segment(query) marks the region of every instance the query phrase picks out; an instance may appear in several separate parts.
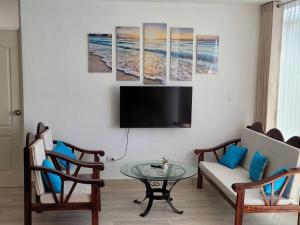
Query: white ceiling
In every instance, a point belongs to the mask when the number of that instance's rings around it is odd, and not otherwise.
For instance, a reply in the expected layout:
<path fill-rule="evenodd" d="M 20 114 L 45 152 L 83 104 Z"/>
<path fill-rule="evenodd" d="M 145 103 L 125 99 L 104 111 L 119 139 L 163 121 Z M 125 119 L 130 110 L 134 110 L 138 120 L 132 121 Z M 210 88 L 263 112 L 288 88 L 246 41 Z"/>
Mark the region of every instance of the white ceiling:
<path fill-rule="evenodd" d="M 263 4 L 271 1 L 265 0 L 101 0 L 104 1 L 122 1 L 141 2 L 160 2 L 179 3 L 195 3 L 218 4 L 244 4 L 242 3 L 249 4 Z"/>

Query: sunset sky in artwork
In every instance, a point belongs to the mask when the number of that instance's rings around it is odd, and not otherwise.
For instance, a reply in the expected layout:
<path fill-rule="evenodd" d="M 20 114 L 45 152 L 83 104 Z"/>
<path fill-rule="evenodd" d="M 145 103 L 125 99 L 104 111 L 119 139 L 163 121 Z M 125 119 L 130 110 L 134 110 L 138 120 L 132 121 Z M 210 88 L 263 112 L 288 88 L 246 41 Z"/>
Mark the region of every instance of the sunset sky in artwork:
<path fill-rule="evenodd" d="M 193 28 L 171 28 L 171 39 L 174 40 L 193 40 Z"/>
<path fill-rule="evenodd" d="M 144 25 L 144 39 L 147 40 L 161 40 L 166 39 L 167 33 L 167 24 L 155 23 L 147 23 L 145 24 Z"/>
<path fill-rule="evenodd" d="M 197 40 L 208 41 L 219 41 L 219 36 L 214 36 L 202 35 L 198 35 L 197 38 Z"/>
<path fill-rule="evenodd" d="M 117 38 L 130 39 L 139 39 L 140 33 L 139 27 L 117 27 Z"/>

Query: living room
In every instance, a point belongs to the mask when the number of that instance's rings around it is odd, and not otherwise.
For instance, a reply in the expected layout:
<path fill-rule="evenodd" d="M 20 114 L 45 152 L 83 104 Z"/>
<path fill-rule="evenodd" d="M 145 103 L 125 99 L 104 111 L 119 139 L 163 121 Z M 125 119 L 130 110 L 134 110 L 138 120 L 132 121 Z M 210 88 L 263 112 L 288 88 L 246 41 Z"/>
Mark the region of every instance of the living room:
<path fill-rule="evenodd" d="M 0 83 L 1 87 L 0 134 L 0 224 L 68 224 L 117 225 L 160 224 L 164 225 L 273 224 L 300 224 L 298 217 L 300 211 L 297 181 L 300 131 L 299 105 L 300 95 L 299 69 L 300 59 L 300 6 L 299 1 L 229 0 L 190 0 L 156 1 L 141 0 L 0 0 Z M 250 168 L 257 152 L 265 160 L 257 180 L 253 180 Z M 247 148 L 233 169 L 225 161 L 235 159 L 228 153 Z M 258 191 L 251 198 L 242 191 L 249 187 L 233 183 L 252 183 Z M 65 182 L 82 183 L 69 192 Z M 218 179 L 216 165 L 223 170 Z M 52 179 L 60 180 L 58 186 L 52 183 Z M 221 177 L 230 182 L 224 186 Z M 268 184 L 271 188 L 270 194 L 266 189 Z M 285 178 L 278 189 L 277 184 Z M 251 201 L 257 197 L 261 201 Z"/>

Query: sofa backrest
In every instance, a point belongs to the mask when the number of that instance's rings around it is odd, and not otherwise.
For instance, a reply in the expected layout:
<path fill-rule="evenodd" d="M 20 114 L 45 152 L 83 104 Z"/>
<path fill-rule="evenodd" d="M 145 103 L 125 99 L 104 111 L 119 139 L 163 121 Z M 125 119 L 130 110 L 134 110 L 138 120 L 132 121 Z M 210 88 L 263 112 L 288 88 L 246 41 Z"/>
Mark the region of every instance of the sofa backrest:
<path fill-rule="evenodd" d="M 249 170 L 250 163 L 254 154 L 258 150 L 268 157 L 268 164 L 266 168 L 264 177 L 268 177 L 275 171 L 281 167 L 291 168 L 300 167 L 300 150 L 294 147 L 283 142 L 278 141 L 265 135 L 249 129 L 245 127 L 242 132 L 241 142 L 241 146 L 247 147 L 248 151 L 242 165 L 245 169 Z M 288 186 L 284 196 L 289 198 L 298 199 L 299 197 L 300 182 L 300 178 L 297 174 L 291 181 Z"/>
<path fill-rule="evenodd" d="M 43 139 L 43 145 L 44 143 L 45 150 L 52 151 L 53 149 L 53 141 L 52 132 L 50 128 L 47 128 L 46 130 L 41 133 L 41 136 L 40 134 L 42 141 Z"/>
<path fill-rule="evenodd" d="M 42 166 L 44 159 L 46 159 L 45 151 L 43 142 L 41 139 L 37 139 L 31 146 L 31 156 L 32 164 L 35 166 Z M 40 171 L 34 171 L 33 174 L 33 179 L 35 187 L 36 193 L 39 196 L 45 193 L 45 191 L 44 184 L 42 179 L 42 175 Z"/>

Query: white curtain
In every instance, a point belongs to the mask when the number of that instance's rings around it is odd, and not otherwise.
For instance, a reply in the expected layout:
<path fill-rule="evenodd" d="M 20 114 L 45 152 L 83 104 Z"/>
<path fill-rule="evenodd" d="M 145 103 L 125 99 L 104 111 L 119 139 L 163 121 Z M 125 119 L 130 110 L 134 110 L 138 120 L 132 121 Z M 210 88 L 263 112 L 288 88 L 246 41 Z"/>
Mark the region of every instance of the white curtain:
<path fill-rule="evenodd" d="M 282 12 L 283 12 L 282 8 L 277 8 L 278 2 L 270 2 L 261 6 L 261 14 L 260 41 L 259 52 L 258 73 L 257 82 L 256 99 L 256 103 L 255 120 L 261 122 L 266 130 L 276 127 L 276 123 L 278 88 L 279 73 L 280 57 L 280 51 L 282 31 L 282 22 L 283 18 Z"/>
<path fill-rule="evenodd" d="M 282 36 L 281 57 L 280 68 L 279 85 L 277 117 L 277 126 L 283 133 L 286 139 L 290 137 L 295 135 L 300 136 L 300 1 L 296 1 L 296 2 L 286 5 L 284 9 L 283 21 Z"/>

